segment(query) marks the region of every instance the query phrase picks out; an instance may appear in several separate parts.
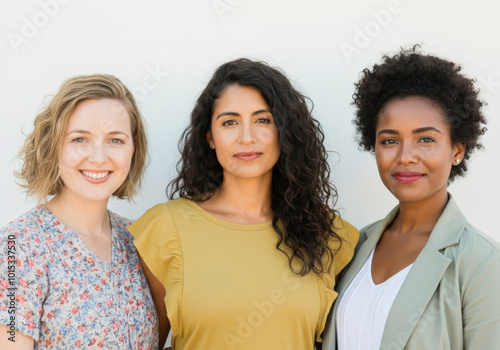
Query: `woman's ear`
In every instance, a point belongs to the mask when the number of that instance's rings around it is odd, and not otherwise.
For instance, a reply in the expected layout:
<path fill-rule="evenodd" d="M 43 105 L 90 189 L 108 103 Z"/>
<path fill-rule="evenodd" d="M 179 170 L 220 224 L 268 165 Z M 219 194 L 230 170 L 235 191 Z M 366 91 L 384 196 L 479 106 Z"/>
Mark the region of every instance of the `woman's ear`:
<path fill-rule="evenodd" d="M 207 131 L 206 137 L 207 141 L 208 144 L 211 149 L 215 149 L 215 145 L 213 141 L 213 137 L 212 136 L 211 131 Z"/>
<path fill-rule="evenodd" d="M 465 151 L 465 146 L 461 143 L 456 143 L 453 147 L 453 165 L 459 165 L 462 161 L 464 157 Z"/>

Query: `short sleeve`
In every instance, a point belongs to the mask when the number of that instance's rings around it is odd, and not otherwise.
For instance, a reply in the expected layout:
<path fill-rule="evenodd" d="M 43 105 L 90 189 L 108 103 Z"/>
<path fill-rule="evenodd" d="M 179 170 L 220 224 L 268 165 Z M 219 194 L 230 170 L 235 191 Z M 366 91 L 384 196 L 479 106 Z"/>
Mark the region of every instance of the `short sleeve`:
<path fill-rule="evenodd" d="M 316 341 L 321 342 L 321 335 L 324 329 L 328 315 L 332 305 L 338 294 L 334 290 L 335 282 L 335 278 L 350 261 L 353 257 L 354 251 L 359 238 L 359 233 L 357 229 L 348 222 L 337 217 L 334 222 L 334 230 L 340 238 L 341 242 L 336 239 L 331 240 L 330 247 L 334 253 L 334 258 L 330 273 L 325 273 L 320 279 L 320 288 L 321 310 L 316 331 Z"/>
<path fill-rule="evenodd" d="M 5 325 L 9 328 L 14 327 L 17 331 L 38 341 L 41 317 L 43 313 L 43 302 L 48 290 L 48 280 L 46 264 L 47 254 L 43 249 L 44 245 L 41 238 L 38 226 L 23 217 L 11 223 L 0 231 L 0 324 Z"/>
<path fill-rule="evenodd" d="M 178 336 L 182 336 L 182 328 L 181 305 L 183 293 L 183 274 L 182 251 L 175 223 L 169 210 L 166 204 L 158 204 L 149 210 L 140 218 L 127 228 L 134 237 L 134 243 L 140 255 L 148 267 L 155 276 L 162 284 L 166 290 L 165 303 L 168 317 L 173 335 Z"/>

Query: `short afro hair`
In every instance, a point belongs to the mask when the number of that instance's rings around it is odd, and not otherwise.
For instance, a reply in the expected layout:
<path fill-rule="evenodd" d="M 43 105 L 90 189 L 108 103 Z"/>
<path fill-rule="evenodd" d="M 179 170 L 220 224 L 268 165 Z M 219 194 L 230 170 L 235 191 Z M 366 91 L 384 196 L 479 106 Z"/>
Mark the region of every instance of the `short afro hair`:
<path fill-rule="evenodd" d="M 474 87 L 475 80 L 466 77 L 460 73 L 461 67 L 454 63 L 444 59 L 429 55 L 425 55 L 418 52 L 419 46 L 415 45 L 411 50 L 402 49 L 398 54 L 391 57 L 384 56 L 381 63 L 373 66 L 372 70 L 364 69 L 359 80 L 355 85 L 355 92 L 353 96 L 353 104 L 357 109 L 354 121 L 358 135 L 358 141 L 361 148 L 370 152 L 374 152 L 375 146 L 377 121 L 380 110 L 392 99 L 416 96 L 427 98 L 435 102 L 441 107 L 445 121 L 450 125 L 452 144 L 460 143 L 465 146 L 464 158 L 460 164 L 452 167 L 449 178 L 450 183 L 458 176 L 462 176 L 466 173 L 469 159 L 474 150 L 482 148 L 479 138 L 486 132 L 486 120 L 481 109 L 484 104 L 478 97 L 479 90 Z"/>

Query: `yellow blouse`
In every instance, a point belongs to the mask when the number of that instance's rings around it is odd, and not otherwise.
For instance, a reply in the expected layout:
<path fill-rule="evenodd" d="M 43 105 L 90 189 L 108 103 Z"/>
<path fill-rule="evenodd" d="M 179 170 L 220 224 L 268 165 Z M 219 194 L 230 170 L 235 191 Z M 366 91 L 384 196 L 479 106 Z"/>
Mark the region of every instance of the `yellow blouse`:
<path fill-rule="evenodd" d="M 347 222 L 338 218 L 335 221 L 336 232 L 343 240 L 341 248 L 335 256 L 331 271 L 321 277 L 313 273 L 301 277 L 291 272 L 286 256 L 276 248 L 278 236 L 270 221 L 258 224 L 237 224 L 220 219 L 208 213 L 191 200 L 181 198 L 157 205 L 150 209 L 128 229 L 135 237 L 134 243 L 149 268 L 166 289 L 165 303 L 173 335 L 172 344 L 174 350 L 225 349 L 271 349 L 302 350 L 313 349 L 315 340 L 320 341 L 328 313 L 337 293 L 333 290 L 336 276 L 351 259 L 360 233 Z M 338 241 L 331 246 L 338 249 Z"/>

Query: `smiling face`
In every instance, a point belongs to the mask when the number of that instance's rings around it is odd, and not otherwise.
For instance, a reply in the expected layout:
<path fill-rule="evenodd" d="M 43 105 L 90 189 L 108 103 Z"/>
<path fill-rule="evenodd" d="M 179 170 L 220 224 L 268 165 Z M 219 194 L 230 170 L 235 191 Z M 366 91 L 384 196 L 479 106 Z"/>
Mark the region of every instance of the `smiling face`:
<path fill-rule="evenodd" d="M 242 86 L 235 84 L 226 88 L 215 102 L 211 123 L 211 129 L 207 134 L 207 140 L 211 148 L 215 150 L 217 158 L 223 169 L 224 181 L 230 177 L 241 178 L 272 178 L 272 169 L 278 160 L 280 153 L 278 138 L 278 132 L 270 108 L 258 90 L 251 86 Z"/>
<path fill-rule="evenodd" d="M 376 134 L 375 155 L 380 176 L 384 184 L 395 197 L 401 202 L 416 202 L 432 198 L 444 198 L 447 194 L 447 183 L 452 166 L 460 163 L 464 154 L 464 147 L 460 144 L 452 145 L 449 125 L 445 121 L 440 107 L 430 100 L 422 97 L 408 97 L 390 100 L 379 113 L 377 123 Z"/>
<path fill-rule="evenodd" d="M 112 99 L 89 99 L 79 103 L 69 119 L 59 157 L 60 176 L 64 184 L 61 198 L 76 198 L 80 200 L 97 201 L 107 201 L 112 194 L 120 187 L 127 177 L 130 168 L 134 147 L 131 131 L 130 117 L 122 103 Z"/>

